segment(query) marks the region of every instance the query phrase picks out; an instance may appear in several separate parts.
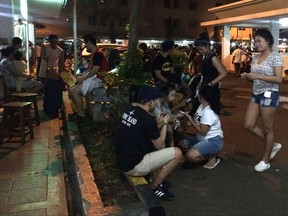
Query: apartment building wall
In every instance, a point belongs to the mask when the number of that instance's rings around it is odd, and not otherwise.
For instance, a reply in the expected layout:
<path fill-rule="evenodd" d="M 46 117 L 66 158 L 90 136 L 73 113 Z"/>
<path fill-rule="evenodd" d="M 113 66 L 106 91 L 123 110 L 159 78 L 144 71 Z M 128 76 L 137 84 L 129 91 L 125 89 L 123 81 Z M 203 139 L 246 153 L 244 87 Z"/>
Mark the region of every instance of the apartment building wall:
<path fill-rule="evenodd" d="M 233 2 L 236 0 L 141 0 L 140 3 L 138 26 L 138 33 L 139 39 L 154 38 L 165 38 L 167 31 L 166 27 L 169 19 L 172 27 L 172 34 L 169 35 L 174 39 L 192 39 L 198 36 L 204 29 L 200 26 L 200 22 L 216 19 L 215 15 L 208 13 L 208 8 L 209 8 Z M 101 5 L 100 1 L 84 0 L 81 5 L 77 5 L 78 16 L 77 21 L 80 35 L 83 32 L 94 32 L 102 38 L 104 37 L 108 38 L 113 34 L 118 38 L 126 38 L 127 34 L 125 30 L 125 25 L 129 23 L 132 0 L 114 0 L 104 1 Z M 211 32 L 214 28 L 210 27 L 209 31 Z"/>

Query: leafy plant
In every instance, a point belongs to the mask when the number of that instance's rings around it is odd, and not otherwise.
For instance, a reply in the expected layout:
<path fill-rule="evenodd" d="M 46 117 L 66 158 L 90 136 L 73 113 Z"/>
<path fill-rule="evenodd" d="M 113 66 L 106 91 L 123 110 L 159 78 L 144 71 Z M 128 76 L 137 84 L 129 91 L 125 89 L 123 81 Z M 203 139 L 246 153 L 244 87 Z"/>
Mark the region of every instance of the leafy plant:
<path fill-rule="evenodd" d="M 188 63 L 188 57 L 186 53 L 182 50 L 178 49 L 174 49 L 171 56 L 173 61 L 173 66 L 176 72 L 176 73 L 183 72 L 186 67 L 187 67 Z"/>

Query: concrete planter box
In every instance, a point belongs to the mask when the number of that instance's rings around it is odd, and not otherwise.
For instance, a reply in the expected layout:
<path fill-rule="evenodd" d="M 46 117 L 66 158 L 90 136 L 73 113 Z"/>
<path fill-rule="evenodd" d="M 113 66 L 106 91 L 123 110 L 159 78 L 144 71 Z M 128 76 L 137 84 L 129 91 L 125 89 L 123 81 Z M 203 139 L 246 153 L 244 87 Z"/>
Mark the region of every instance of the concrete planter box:
<path fill-rule="evenodd" d="M 139 177 L 133 178 L 126 176 L 131 185 L 134 189 L 139 199 L 139 202 L 131 203 L 123 205 L 109 206 L 104 207 L 97 185 L 95 182 L 94 176 L 89 162 L 86 151 L 79 133 L 78 128 L 75 122 L 65 120 L 67 113 L 72 113 L 71 103 L 65 103 L 65 112 L 61 115 L 65 115 L 62 119 L 62 124 L 63 136 L 62 140 L 66 157 L 66 166 L 69 166 L 70 174 L 74 179 L 73 193 L 77 195 L 76 202 L 78 212 L 83 212 L 77 215 L 96 216 L 136 216 L 165 216 L 165 209 L 161 202 L 154 194 L 143 177 Z M 104 96 L 103 90 L 98 89 L 95 93 L 101 93 L 102 100 Z M 100 94 L 94 97 L 100 97 Z"/>
<path fill-rule="evenodd" d="M 96 122 L 97 121 L 104 121 L 108 114 L 108 112 L 103 112 L 102 110 L 102 106 L 106 106 L 106 109 L 110 107 L 114 101 L 119 100 L 124 101 L 128 103 L 128 96 L 124 96 L 118 91 L 116 91 L 114 95 L 108 96 L 105 88 L 96 88 L 90 93 L 89 93 L 85 96 L 86 102 L 86 115 L 90 117 Z"/>

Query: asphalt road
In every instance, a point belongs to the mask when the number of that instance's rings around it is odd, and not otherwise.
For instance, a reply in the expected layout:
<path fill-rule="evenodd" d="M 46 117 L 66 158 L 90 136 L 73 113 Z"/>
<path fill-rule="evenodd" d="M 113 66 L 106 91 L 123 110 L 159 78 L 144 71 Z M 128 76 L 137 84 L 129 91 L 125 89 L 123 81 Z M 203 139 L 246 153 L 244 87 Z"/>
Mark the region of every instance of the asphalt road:
<path fill-rule="evenodd" d="M 263 173 L 258 173 L 254 171 L 254 166 L 260 161 L 264 151 L 264 143 L 248 132 L 243 128 L 245 112 L 248 104 L 251 91 L 252 84 L 243 79 L 234 77 L 232 74 L 228 74 L 221 86 L 221 101 L 224 106 L 222 111 L 221 120 L 225 138 L 224 148 L 220 155 L 221 161 L 217 167 L 211 170 L 204 169 L 201 164 L 185 169 L 180 166 L 169 176 L 168 181 L 173 185 L 169 190 L 175 194 L 175 200 L 163 202 L 167 216 L 227 215 L 244 216 L 249 215 L 253 216 L 272 215 L 288 215 L 288 162 L 287 158 L 288 150 L 287 141 L 288 135 L 288 110 L 282 107 L 287 102 L 288 90 L 287 80 L 281 84 L 280 95 L 281 107 L 278 109 L 275 120 L 275 141 L 282 143 L 282 148 L 271 162 L 271 168 Z"/>

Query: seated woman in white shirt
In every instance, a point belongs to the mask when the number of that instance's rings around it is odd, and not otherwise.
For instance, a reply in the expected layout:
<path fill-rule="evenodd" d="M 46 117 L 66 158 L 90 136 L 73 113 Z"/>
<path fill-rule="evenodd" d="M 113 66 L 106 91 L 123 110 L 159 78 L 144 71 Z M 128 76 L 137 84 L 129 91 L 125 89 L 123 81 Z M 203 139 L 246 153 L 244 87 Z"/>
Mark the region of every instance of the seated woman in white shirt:
<path fill-rule="evenodd" d="M 205 86 L 198 92 L 198 97 L 200 104 L 193 118 L 189 115 L 185 113 L 186 116 L 196 131 L 198 135 L 191 137 L 187 137 L 180 142 L 180 146 L 184 152 L 187 162 L 193 163 L 197 163 L 207 159 L 207 163 L 203 167 L 208 169 L 212 169 L 217 166 L 220 161 L 220 159 L 216 157 L 223 148 L 224 142 L 223 136 L 223 132 L 221 128 L 221 123 L 219 117 L 210 105 L 209 101 L 213 100 L 213 88 L 210 86 Z"/>

